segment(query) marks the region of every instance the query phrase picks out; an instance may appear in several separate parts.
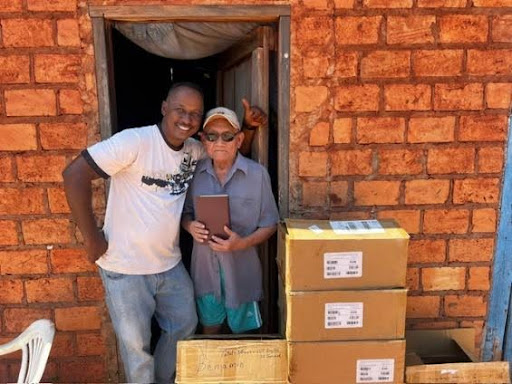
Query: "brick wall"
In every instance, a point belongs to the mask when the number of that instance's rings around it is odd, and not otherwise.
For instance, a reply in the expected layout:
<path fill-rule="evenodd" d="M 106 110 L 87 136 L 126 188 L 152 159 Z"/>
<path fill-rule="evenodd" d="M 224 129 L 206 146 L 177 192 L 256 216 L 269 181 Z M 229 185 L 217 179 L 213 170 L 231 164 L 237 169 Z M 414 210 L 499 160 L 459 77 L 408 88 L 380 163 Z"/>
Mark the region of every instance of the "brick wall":
<path fill-rule="evenodd" d="M 332 218 L 395 218 L 412 234 L 408 279 L 410 294 L 408 309 L 409 328 L 474 326 L 480 333 L 486 316 L 512 83 L 512 0 L 292 0 L 291 122 L 290 129 L 290 207 L 292 216 Z M 101 324 L 103 313 L 103 292 L 94 266 L 87 261 L 63 194 L 60 171 L 85 145 L 95 142 L 99 137 L 91 27 L 86 0 L 3 0 L 0 9 L 0 343 L 16 335 L 35 319 L 45 317 L 55 320 L 58 330 L 44 380 L 56 382 L 105 381 L 107 373 L 106 357 L 114 348 Z M 0 382 L 15 380 L 18 367 L 16 358 L 10 363 L 0 363 Z M 100 217 L 104 212 L 104 186 L 96 184 L 94 206 Z M 101 1 L 102 4 L 126 4 L 122 1 Z M 149 3 L 141 0 L 129 4 Z"/>
<path fill-rule="evenodd" d="M 359 218 L 395 218 L 411 235 L 408 281 L 410 292 L 408 303 L 408 328 L 476 327 L 479 347 L 487 309 L 503 167 L 503 160 L 512 88 L 512 0 L 304 0 L 293 8 L 292 62 L 291 167 L 291 210 L 293 215 L 336 219 Z"/>

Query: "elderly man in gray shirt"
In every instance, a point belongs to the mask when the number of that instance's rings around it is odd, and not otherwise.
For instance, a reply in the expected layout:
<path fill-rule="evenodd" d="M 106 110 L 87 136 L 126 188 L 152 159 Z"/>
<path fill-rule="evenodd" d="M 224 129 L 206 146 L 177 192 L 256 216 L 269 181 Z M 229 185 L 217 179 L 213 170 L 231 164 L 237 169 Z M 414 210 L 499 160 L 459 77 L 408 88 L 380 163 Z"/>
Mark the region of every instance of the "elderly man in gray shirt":
<path fill-rule="evenodd" d="M 266 240 L 274 233 L 279 219 L 277 207 L 272 193 L 269 175 L 264 167 L 238 153 L 244 137 L 236 113 L 226 108 L 220 107 L 209 111 L 204 122 L 201 139 L 209 157 L 199 162 L 185 202 L 181 226 L 195 238 L 192 254 L 191 273 L 194 284 L 198 315 L 205 334 L 220 333 L 225 320 L 234 334 L 258 329 L 262 324 L 258 303 L 262 296 L 262 272 L 256 246 Z M 214 194 L 228 194 L 231 228 L 225 226 L 226 240 L 214 235 L 209 238 L 208 231 L 203 224 L 195 219 L 195 196 Z"/>

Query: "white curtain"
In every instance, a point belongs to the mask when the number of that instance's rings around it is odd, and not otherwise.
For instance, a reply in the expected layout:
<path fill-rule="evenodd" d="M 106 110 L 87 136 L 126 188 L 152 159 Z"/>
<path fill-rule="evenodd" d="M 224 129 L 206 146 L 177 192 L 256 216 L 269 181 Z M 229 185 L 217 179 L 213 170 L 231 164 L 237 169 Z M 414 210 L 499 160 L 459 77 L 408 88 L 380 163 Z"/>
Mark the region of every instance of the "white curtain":
<path fill-rule="evenodd" d="M 168 58 L 184 60 L 191 59 L 198 59 L 213 55 L 223 51 L 239 41 L 258 25 L 257 23 L 235 22 L 224 23 L 220 22 L 186 22 L 164 23 L 150 23 L 116 22 L 115 28 L 134 43 L 153 54 Z"/>

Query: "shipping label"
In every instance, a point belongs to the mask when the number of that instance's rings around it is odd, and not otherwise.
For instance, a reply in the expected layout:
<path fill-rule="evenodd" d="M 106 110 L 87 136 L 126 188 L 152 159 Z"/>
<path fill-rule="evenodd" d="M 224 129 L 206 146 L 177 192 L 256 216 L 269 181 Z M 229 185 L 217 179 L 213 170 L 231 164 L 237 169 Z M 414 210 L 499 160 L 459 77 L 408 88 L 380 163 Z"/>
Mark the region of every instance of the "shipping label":
<path fill-rule="evenodd" d="M 381 383 L 394 382 L 394 371 L 395 359 L 361 359 L 357 361 L 357 383 Z"/>
<path fill-rule="evenodd" d="M 359 328 L 363 327 L 363 302 L 353 302 L 349 303 L 325 303 L 325 329 L 340 328 Z"/>
<path fill-rule="evenodd" d="M 335 253 L 324 253 L 324 279 L 345 278 L 353 278 L 362 277 L 363 272 L 362 267 L 362 252 L 337 252 Z"/>
<path fill-rule="evenodd" d="M 376 220 L 360 220 L 356 221 L 330 221 L 331 227 L 336 234 L 346 235 L 355 234 L 365 234 L 380 233 L 384 233 L 385 231 L 381 224 Z"/>

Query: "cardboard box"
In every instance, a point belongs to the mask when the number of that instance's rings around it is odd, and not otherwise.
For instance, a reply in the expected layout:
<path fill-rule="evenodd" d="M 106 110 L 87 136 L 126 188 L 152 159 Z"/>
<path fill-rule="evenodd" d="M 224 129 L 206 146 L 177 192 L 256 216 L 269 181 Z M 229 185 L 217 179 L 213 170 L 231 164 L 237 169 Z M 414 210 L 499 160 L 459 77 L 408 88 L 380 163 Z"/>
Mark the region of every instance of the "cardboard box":
<path fill-rule="evenodd" d="M 400 339 L 404 337 L 405 327 L 405 317 L 407 289 L 393 289 L 391 290 L 330 291 L 293 292 L 286 294 L 286 304 L 282 313 L 286 337 L 290 341 L 354 340 L 379 340 Z"/>
<path fill-rule="evenodd" d="M 404 370 L 405 340 L 393 340 L 391 341 L 325 342 L 290 342 L 288 347 L 289 361 L 289 374 L 290 382 L 294 384 L 344 384 L 367 383 L 403 383 Z"/>
<path fill-rule="evenodd" d="M 287 377 L 287 345 L 285 340 L 278 339 L 272 340 L 246 340 L 226 339 L 220 340 L 207 339 L 178 341 L 176 383 L 286 383 Z"/>
<path fill-rule="evenodd" d="M 510 383 L 508 362 L 479 362 L 474 353 L 474 343 L 475 337 L 473 328 L 462 328 L 460 329 L 436 330 L 411 330 L 406 333 L 407 346 L 406 363 L 406 382 L 410 383 L 477 384 L 487 384 Z"/>
<path fill-rule="evenodd" d="M 332 221 L 287 219 L 279 225 L 277 264 L 285 284 L 287 292 L 292 291 L 350 289 L 401 288 L 406 286 L 406 272 L 409 235 L 393 221 Z M 358 226 L 363 229 L 349 229 Z M 333 225 L 340 228 L 333 230 Z"/>

